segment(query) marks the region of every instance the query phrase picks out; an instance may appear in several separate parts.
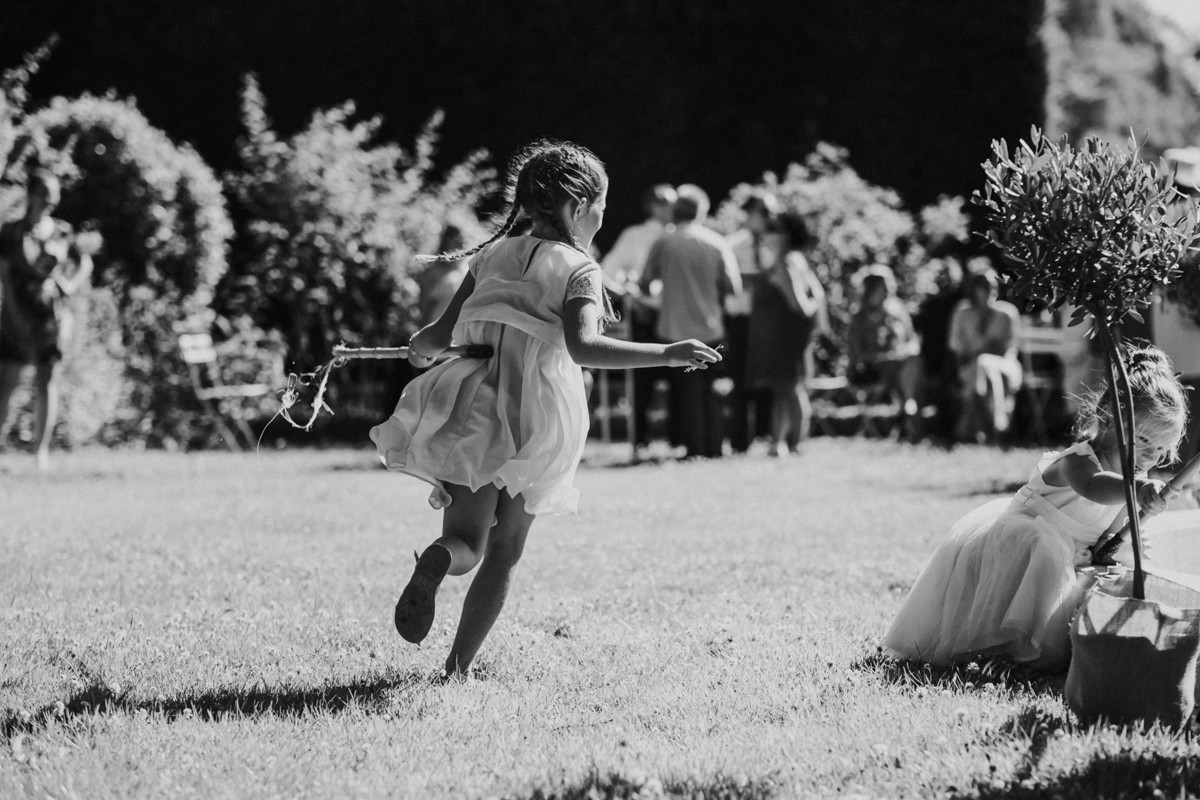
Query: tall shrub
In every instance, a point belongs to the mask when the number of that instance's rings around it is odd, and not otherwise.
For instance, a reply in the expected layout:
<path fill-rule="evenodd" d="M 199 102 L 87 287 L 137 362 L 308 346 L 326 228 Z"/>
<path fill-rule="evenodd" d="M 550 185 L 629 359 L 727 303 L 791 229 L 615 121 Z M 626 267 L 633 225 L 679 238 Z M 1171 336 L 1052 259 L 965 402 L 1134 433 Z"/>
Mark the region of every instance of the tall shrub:
<path fill-rule="evenodd" d="M 126 392 L 110 424 L 111 437 L 136 440 L 152 445 L 188 444 L 204 440 L 208 435 L 176 343 L 177 330 L 208 309 L 215 285 L 226 269 L 226 243 L 232 232 L 219 181 L 197 153 L 186 145 L 178 145 L 149 123 L 132 100 L 86 95 L 76 99 L 57 98 L 27 119 L 23 130 L 43 143 L 39 158 L 63 157 L 73 165 L 56 214 L 75 225 L 94 227 L 103 235 L 104 247 L 95 258 L 94 282 L 111 293 L 118 309 Z"/>
<path fill-rule="evenodd" d="M 356 120 L 352 102 L 313 114 L 307 126 L 289 139 L 276 134 L 266 114 L 264 97 L 254 76 L 247 76 L 242 98 L 244 136 L 241 146 L 242 170 L 226 175 L 226 183 L 236 204 L 240 222 L 232 268 L 221 287 L 219 305 L 223 310 L 245 312 L 264 328 L 280 331 L 286 343 L 290 362 L 308 367 L 328 359 L 331 348 L 343 340 L 363 347 L 404 343 L 414 328 L 417 284 L 413 254 L 434 249 L 444 225 L 451 221 L 467 231 L 468 239 L 483 235 L 474 210 L 493 186 L 494 175 L 483 152 L 474 152 L 440 179 L 435 176 L 433 159 L 442 115 L 437 112 L 417 137 L 412 150 L 378 141 L 379 119 Z"/>
<path fill-rule="evenodd" d="M 38 48 L 26 54 L 19 65 L 0 73 L 0 223 L 14 218 L 24 210 L 24 181 L 26 166 L 32 155 L 36 153 L 39 141 L 24 130 L 28 101 L 28 83 L 49 56 L 58 39 L 52 36 Z"/>

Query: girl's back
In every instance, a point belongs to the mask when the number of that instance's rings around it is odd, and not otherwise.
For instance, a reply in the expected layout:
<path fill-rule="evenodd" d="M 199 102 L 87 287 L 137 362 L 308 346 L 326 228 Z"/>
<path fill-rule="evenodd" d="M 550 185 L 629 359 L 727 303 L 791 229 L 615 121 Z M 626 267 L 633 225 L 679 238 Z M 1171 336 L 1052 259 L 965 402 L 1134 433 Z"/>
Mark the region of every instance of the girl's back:
<path fill-rule="evenodd" d="M 563 315 L 568 292 L 594 296 L 601 290 L 600 267 L 581 252 L 563 244 L 531 236 L 520 236 L 501 240 L 485 249 L 472 260 L 470 270 L 475 279 L 475 289 L 463 306 L 455 332 L 456 337 L 471 343 L 470 322 L 498 322 L 510 325 L 549 344 L 564 346 Z"/>

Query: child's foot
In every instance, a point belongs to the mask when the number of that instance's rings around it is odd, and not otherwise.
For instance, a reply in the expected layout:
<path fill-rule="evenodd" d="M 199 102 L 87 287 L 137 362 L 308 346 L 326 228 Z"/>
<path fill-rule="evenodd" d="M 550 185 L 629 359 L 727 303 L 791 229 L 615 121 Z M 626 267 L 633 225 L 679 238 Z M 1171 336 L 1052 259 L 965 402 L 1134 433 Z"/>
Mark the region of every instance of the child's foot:
<path fill-rule="evenodd" d="M 435 597 L 441 581 L 450 567 L 451 556 L 448 550 L 439 545 L 431 545 L 417 560 L 416 569 L 396 604 L 394 620 L 397 631 L 406 640 L 413 643 L 419 643 L 427 636 L 435 616 Z"/>

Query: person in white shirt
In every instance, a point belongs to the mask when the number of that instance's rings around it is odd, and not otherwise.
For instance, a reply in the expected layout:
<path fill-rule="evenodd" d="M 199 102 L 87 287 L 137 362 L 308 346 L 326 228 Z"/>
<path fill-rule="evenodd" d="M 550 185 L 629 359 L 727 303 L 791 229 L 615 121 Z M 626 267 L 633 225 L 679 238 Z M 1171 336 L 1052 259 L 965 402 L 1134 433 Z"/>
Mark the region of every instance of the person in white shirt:
<path fill-rule="evenodd" d="M 635 288 L 641 276 L 647 257 L 654 242 L 664 234 L 671 223 L 672 207 L 676 199 L 676 190 L 669 184 L 656 184 L 645 193 L 643 204 L 647 216 L 644 222 L 627 227 L 621 232 L 612 248 L 604 257 L 601 263 L 606 282 L 611 292 L 621 294 Z"/>
<path fill-rule="evenodd" d="M 715 347 L 726 337 L 723 313 L 725 299 L 742 291 L 737 262 L 725 238 L 703 224 L 710 205 L 707 194 L 696 185 L 679 186 L 674 211 L 675 228 L 657 241 L 651 249 L 640 282 L 641 291 L 649 294 L 656 282 L 661 282 L 661 309 L 656 329 L 658 338 L 671 337 L 682 331 L 688 331 L 687 337 Z M 686 446 L 689 456 L 718 457 L 722 454 L 723 434 L 720 421 L 721 410 L 711 384 L 718 375 L 716 370 L 679 371 L 670 376 L 670 422 L 674 440 Z"/>

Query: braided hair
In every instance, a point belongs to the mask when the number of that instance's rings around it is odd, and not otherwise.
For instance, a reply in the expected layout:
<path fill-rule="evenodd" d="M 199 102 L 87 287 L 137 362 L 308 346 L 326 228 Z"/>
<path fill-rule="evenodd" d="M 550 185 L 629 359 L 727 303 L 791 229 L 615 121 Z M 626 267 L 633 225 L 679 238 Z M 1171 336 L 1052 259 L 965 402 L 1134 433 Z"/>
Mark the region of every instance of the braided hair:
<path fill-rule="evenodd" d="M 1138 429 L 1151 435 L 1172 434 L 1181 429 L 1186 421 L 1188 404 L 1185 391 L 1168 357 L 1157 347 L 1143 344 L 1123 346 L 1121 355 L 1126 367 Z M 1091 392 L 1083 398 L 1075 427 L 1076 438 L 1081 441 L 1093 440 L 1102 450 L 1116 447 L 1115 423 L 1112 412 L 1111 387 L 1106 386 L 1101 390 Z M 1166 454 L 1172 461 L 1178 458 L 1178 439 Z"/>
<path fill-rule="evenodd" d="M 585 147 L 573 143 L 548 140 L 539 140 L 519 150 L 510 163 L 504 187 L 505 204 L 504 221 L 488 240 L 476 246 L 434 255 L 421 255 L 416 258 L 422 261 L 446 260 L 451 261 L 470 257 L 500 239 L 522 234 L 531 222 L 541 222 L 550 227 L 560 236 L 563 243 L 591 258 L 591 254 L 561 218 L 560 209 L 570 201 L 591 203 L 596 201 L 606 189 L 608 180 L 604 165 L 597 156 Z M 603 294 L 604 323 L 609 324 L 619 319 L 605 290 Z"/>

